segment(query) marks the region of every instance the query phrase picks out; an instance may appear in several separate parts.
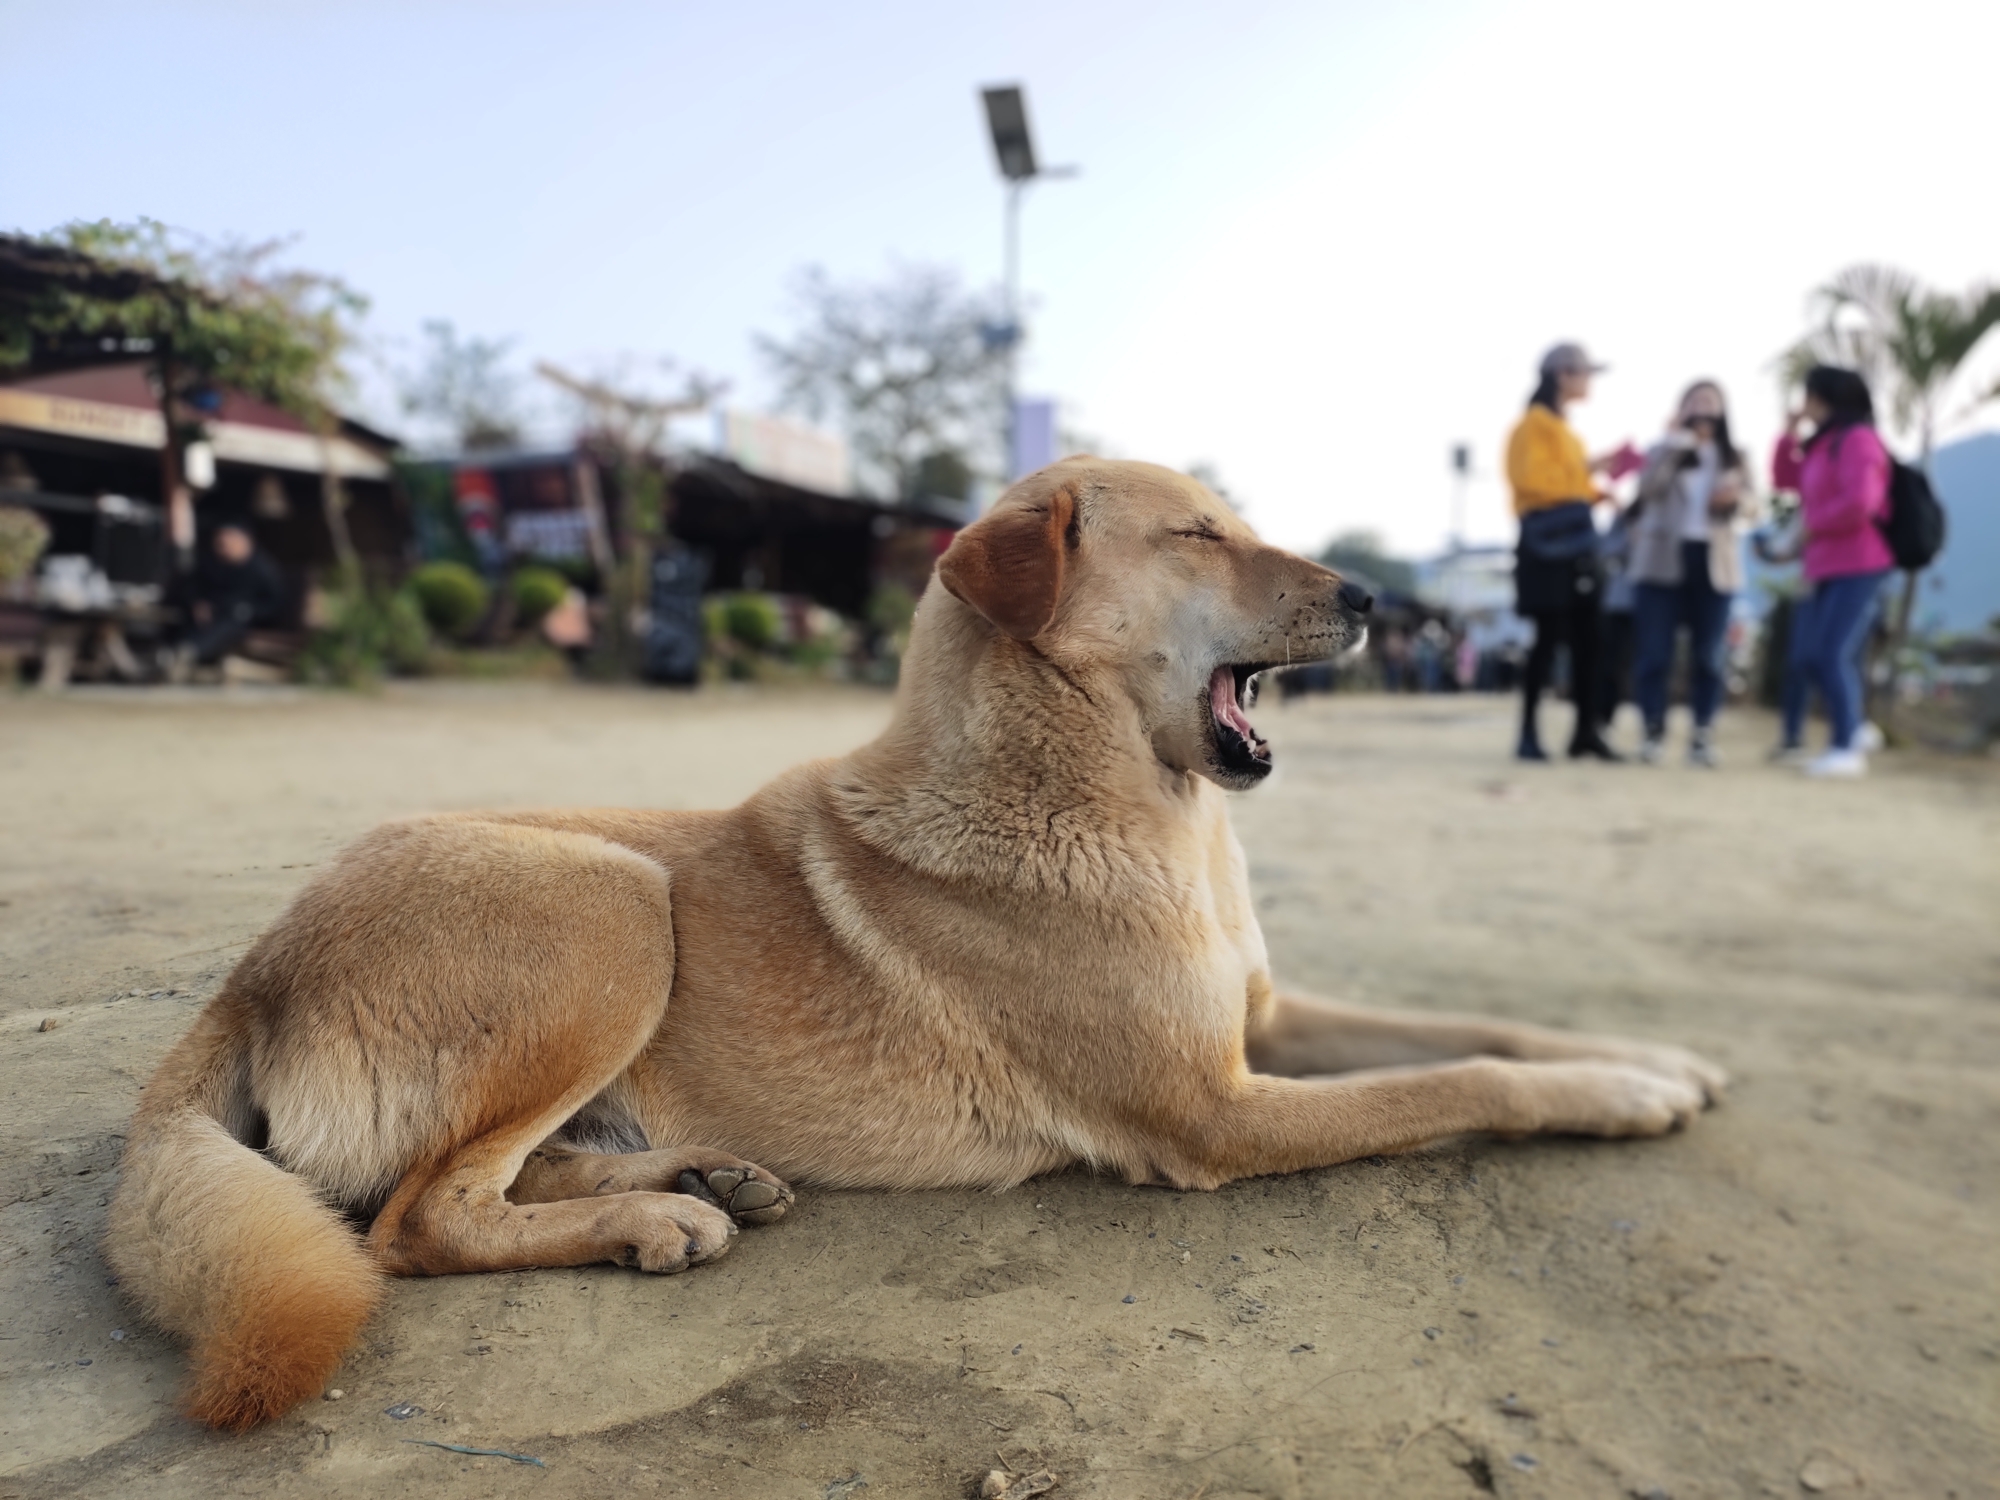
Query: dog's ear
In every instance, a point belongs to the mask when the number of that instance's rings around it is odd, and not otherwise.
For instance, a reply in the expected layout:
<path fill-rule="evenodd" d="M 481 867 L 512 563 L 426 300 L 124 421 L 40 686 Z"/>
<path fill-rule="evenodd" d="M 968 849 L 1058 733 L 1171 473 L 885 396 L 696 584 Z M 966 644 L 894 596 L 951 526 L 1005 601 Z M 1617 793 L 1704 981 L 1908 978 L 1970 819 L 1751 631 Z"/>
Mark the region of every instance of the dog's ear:
<path fill-rule="evenodd" d="M 1077 487 L 1073 481 L 1058 485 L 1044 497 L 1002 506 L 959 532 L 938 562 L 936 574 L 946 589 L 1014 639 L 1030 640 L 1047 628 L 1061 599 L 1069 558 L 1077 543 Z"/>

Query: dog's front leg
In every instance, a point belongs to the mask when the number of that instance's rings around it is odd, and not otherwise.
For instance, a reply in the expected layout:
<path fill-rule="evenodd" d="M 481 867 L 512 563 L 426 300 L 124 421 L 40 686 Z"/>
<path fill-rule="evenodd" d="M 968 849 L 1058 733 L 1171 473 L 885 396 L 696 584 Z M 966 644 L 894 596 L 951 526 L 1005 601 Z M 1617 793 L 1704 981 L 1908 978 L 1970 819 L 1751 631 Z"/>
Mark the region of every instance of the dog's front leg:
<path fill-rule="evenodd" d="M 1295 1078 L 1482 1056 L 1529 1061 L 1607 1061 L 1624 1063 L 1693 1085 L 1710 1104 L 1719 1100 L 1728 1080 L 1722 1069 L 1686 1049 L 1665 1044 L 1559 1031 L 1531 1025 L 1463 1015 L 1417 1015 L 1384 1011 L 1281 994 L 1245 1036 L 1249 1065 L 1259 1072 Z"/>
<path fill-rule="evenodd" d="M 1337 1078 L 1294 1080 L 1249 1073 L 1204 1105 L 1189 1099 L 1183 1118 L 1168 1125 L 1152 1156 L 1157 1170 L 1179 1187 L 1213 1187 L 1240 1177 L 1285 1173 L 1405 1150 L 1464 1132 L 1491 1132 L 1512 1136 L 1546 1132 L 1617 1137 L 1660 1135 L 1689 1121 L 1703 1108 L 1700 1088 L 1647 1070 L 1614 1062 L 1527 1062 L 1480 1058 L 1430 1066 L 1379 1069 Z"/>

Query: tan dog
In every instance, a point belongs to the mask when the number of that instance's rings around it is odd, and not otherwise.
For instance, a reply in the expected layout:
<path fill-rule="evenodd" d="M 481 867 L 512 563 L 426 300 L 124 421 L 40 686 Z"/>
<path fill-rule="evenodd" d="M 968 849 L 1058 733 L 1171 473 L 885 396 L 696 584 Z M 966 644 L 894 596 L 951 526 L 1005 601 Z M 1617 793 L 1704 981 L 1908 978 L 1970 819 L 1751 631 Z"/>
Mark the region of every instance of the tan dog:
<path fill-rule="evenodd" d="M 440 816 L 383 826 L 344 852 L 253 947 L 148 1087 L 131 1131 L 109 1232 L 110 1261 L 148 1315 L 193 1342 L 192 1415 L 231 1428 L 273 1417 L 318 1391 L 380 1296 L 381 1277 L 605 1262 L 672 1272 L 721 1254 L 741 1223 L 776 1219 L 793 1197 L 783 1178 L 826 1186 L 999 1188 L 1074 1163 L 1185 1189 L 1341 1162 L 1471 1131 L 1656 1135 L 1690 1118 L 1723 1084 L 1720 1072 L 1683 1050 L 1466 1019 L 1404 1018 L 1276 995 L 1220 787 L 1252 787 L 1271 764 L 1244 711 L 1255 672 L 1332 655 L 1359 638 L 1368 598 L 1322 567 L 1265 545 L 1198 483 L 1152 466 L 1075 459 L 1033 475 L 954 541 L 919 609 L 892 724 L 850 757 L 797 767 L 731 812 L 582 811 Z M 364 1241 L 340 1211 L 373 1216 Z"/>

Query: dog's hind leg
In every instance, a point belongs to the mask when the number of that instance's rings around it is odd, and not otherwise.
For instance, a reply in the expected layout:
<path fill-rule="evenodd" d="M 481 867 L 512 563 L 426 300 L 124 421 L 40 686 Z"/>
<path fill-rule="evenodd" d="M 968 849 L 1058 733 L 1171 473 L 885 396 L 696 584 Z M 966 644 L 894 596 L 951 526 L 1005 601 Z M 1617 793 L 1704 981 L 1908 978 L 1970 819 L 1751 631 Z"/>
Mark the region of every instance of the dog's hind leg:
<path fill-rule="evenodd" d="M 270 1078 L 274 1143 L 312 1161 L 316 1140 L 367 1138 L 397 1147 L 395 1182 L 367 1237 L 376 1260 L 395 1274 L 437 1274 L 611 1261 L 655 1271 L 675 1271 L 723 1253 L 737 1230 L 727 1211 L 697 1195 L 656 1190 L 582 1191 L 575 1198 L 521 1202 L 507 1198 L 531 1152 L 617 1081 L 658 1030 L 672 987 L 675 957 L 668 872 L 655 862 L 593 836 L 440 818 L 379 833 L 354 879 L 336 879 L 294 914 L 295 991 L 352 995 L 345 1010 L 300 1019 L 284 1078 Z M 310 1130 L 315 1104 L 345 1123 L 346 1133 Z M 328 971 L 316 955 L 342 954 L 345 967 Z M 728 1157 L 713 1168 L 755 1169 Z"/>
<path fill-rule="evenodd" d="M 1339 1074 L 1364 1069 L 1435 1063 L 1480 1056 L 1530 1061 L 1604 1061 L 1626 1063 L 1700 1088 L 1707 1103 L 1719 1100 L 1728 1080 L 1723 1070 L 1690 1051 L 1672 1045 L 1553 1030 L 1527 1024 L 1463 1015 L 1421 1015 L 1385 1011 L 1281 994 L 1245 1036 L 1246 1058 L 1256 1072 L 1294 1078 Z"/>
<path fill-rule="evenodd" d="M 701 1147 L 681 1147 L 615 1154 L 590 1153 L 559 1144 L 545 1144 L 531 1152 L 506 1197 L 515 1204 L 533 1204 L 637 1192 L 678 1191 L 716 1204 L 741 1223 L 764 1224 L 781 1218 L 795 1198 L 791 1188 L 764 1169 L 723 1152 Z"/>
<path fill-rule="evenodd" d="M 614 1262 L 652 1272 L 675 1272 L 721 1255 L 738 1230 L 724 1209 L 682 1192 L 633 1191 L 527 1204 L 508 1201 L 504 1189 L 538 1129 L 535 1121 L 470 1142 L 432 1173 L 407 1178 L 371 1230 L 370 1247 L 393 1273 L 427 1275 Z"/>

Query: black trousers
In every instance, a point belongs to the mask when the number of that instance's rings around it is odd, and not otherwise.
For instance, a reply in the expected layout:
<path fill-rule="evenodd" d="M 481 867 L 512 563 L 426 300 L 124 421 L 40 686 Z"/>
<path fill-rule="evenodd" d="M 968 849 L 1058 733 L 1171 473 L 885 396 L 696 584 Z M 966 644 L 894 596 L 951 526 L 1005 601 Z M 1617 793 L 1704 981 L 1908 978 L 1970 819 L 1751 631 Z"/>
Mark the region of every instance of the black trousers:
<path fill-rule="evenodd" d="M 1605 610 L 1601 622 L 1601 671 L 1595 707 L 1598 723 L 1608 726 L 1622 703 L 1631 698 L 1636 636 L 1634 613 L 1629 610 L 1612 611 Z"/>
<path fill-rule="evenodd" d="M 1523 677 L 1523 740 L 1535 738 L 1538 703 L 1551 675 L 1557 646 L 1567 644 L 1570 651 L 1570 687 L 1576 713 L 1572 744 L 1586 743 L 1596 737 L 1598 695 L 1600 691 L 1602 615 L 1597 591 L 1575 593 L 1564 610 L 1537 611 L 1533 616 L 1536 632 Z"/>
<path fill-rule="evenodd" d="M 197 627 L 185 639 L 198 663 L 212 665 L 230 652 L 246 638 L 253 625 L 253 620 L 226 616 Z"/>

